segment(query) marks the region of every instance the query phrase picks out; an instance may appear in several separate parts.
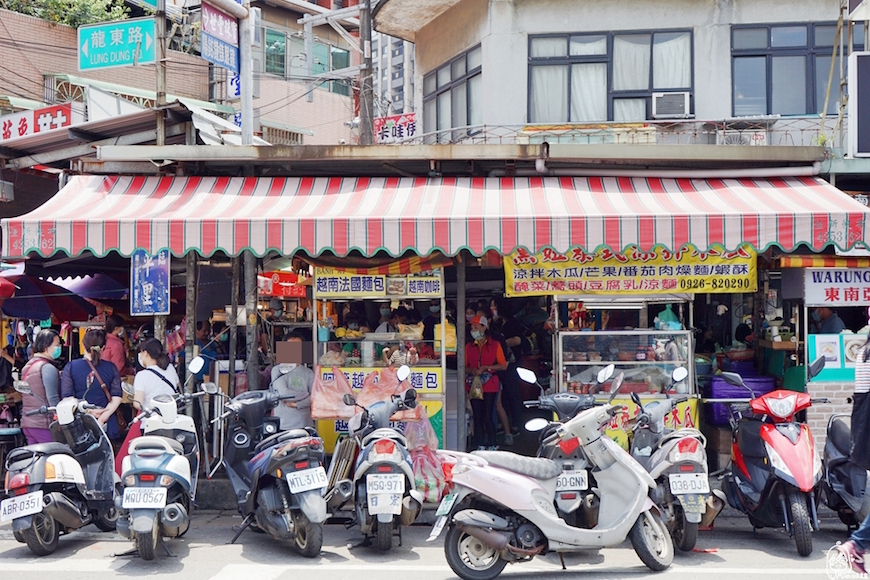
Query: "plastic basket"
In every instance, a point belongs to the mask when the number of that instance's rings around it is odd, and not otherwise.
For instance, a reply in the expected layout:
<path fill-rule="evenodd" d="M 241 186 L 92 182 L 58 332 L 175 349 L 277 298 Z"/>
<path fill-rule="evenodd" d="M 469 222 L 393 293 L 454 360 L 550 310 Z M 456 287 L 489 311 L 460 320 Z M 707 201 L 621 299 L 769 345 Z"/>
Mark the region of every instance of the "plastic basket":
<path fill-rule="evenodd" d="M 749 392 L 744 388 L 728 384 L 722 377 L 715 376 L 709 386 L 704 386 L 702 391 L 705 398 L 750 398 Z M 728 405 L 721 403 L 705 403 L 704 408 L 704 416 L 708 425 L 723 426 L 729 425 L 729 419 L 730 415 Z M 775 389 L 775 377 L 761 376 L 763 377 L 743 377 L 744 384 L 752 389 L 756 398 Z"/>

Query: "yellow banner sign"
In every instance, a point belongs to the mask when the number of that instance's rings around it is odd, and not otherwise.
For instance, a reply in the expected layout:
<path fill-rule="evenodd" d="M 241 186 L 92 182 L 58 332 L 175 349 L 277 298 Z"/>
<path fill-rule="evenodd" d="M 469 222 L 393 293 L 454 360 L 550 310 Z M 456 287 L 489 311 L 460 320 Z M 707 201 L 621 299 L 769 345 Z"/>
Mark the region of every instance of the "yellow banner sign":
<path fill-rule="evenodd" d="M 629 449 L 629 435 L 633 421 L 640 413 L 640 408 L 629 398 L 616 398 L 613 403 L 623 405 L 623 411 L 615 416 L 607 426 L 605 433 L 624 448 Z M 666 428 L 678 430 L 684 428 L 699 428 L 699 399 L 693 398 L 678 404 L 674 410 L 664 419 Z"/>
<path fill-rule="evenodd" d="M 355 298 L 366 297 L 370 298 L 385 297 L 436 298 L 441 297 L 444 292 L 443 281 L 440 269 L 406 276 L 397 275 L 363 274 L 327 268 L 315 268 L 314 286 L 318 298 Z"/>
<path fill-rule="evenodd" d="M 715 248 L 702 252 L 691 246 L 685 246 L 675 253 L 658 246 L 647 252 L 642 252 L 636 248 L 629 248 L 623 253 L 617 253 L 605 248 L 593 253 L 587 253 L 578 248 L 563 255 L 548 248 L 537 255 L 521 249 L 504 258 L 507 296 L 516 297 L 544 295 L 630 294 L 719 293 L 748 293 L 757 291 L 756 253 L 747 246 L 731 252 Z"/>
<path fill-rule="evenodd" d="M 420 367 L 411 367 L 411 373 L 408 379 L 412 388 L 416 390 L 419 395 L 439 394 L 444 392 L 444 383 L 441 367 Z M 347 378 L 352 388 L 356 390 L 362 389 L 366 376 L 373 372 L 378 372 L 374 382 L 379 378 L 379 374 L 383 367 L 341 367 L 340 369 Z M 326 380 L 334 380 L 332 368 L 320 367 L 321 379 Z"/>

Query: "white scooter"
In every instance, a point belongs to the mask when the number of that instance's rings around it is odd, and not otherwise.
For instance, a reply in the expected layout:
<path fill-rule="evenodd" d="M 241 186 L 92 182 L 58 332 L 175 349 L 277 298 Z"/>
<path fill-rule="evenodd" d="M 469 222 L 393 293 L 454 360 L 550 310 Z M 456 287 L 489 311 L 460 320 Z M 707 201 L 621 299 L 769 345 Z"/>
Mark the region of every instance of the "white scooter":
<path fill-rule="evenodd" d="M 616 381 L 606 405 L 585 410 L 560 426 L 550 438 L 554 441 L 578 438 L 592 468 L 600 491 L 600 506 L 597 525 L 589 530 L 571 526 L 558 516 L 554 504 L 555 488 L 562 468 L 550 459 L 526 457 L 507 452 L 485 451 L 466 453 L 438 451 L 445 463 L 445 473 L 452 490 L 442 501 L 436 513 L 437 519 L 428 541 L 435 540 L 446 525 L 445 552 L 447 561 L 454 573 L 465 580 L 491 580 L 499 575 L 507 563 L 530 561 L 534 556 L 550 552 L 562 553 L 585 551 L 617 546 L 628 537 L 641 560 L 652 570 L 659 571 L 669 568 L 675 553 L 670 535 L 649 495 L 656 484 L 646 470 L 613 440 L 602 434 L 602 429 L 623 407 L 611 404 L 621 381 Z"/>

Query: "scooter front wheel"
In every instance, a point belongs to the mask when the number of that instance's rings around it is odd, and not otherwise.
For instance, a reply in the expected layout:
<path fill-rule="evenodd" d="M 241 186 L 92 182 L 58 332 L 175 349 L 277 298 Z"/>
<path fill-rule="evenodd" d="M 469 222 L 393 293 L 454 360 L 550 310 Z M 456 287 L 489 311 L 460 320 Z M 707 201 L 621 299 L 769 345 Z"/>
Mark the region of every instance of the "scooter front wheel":
<path fill-rule="evenodd" d="M 790 490 L 788 494 L 790 512 L 791 516 L 791 525 L 797 550 L 800 556 L 804 557 L 808 556 L 812 553 L 813 545 L 810 521 L 807 506 L 807 499 L 805 493 L 797 490 Z"/>
<path fill-rule="evenodd" d="M 450 567 L 456 575 L 465 580 L 491 580 L 497 577 L 508 563 L 501 558 L 499 552 L 478 539 L 463 532 L 451 524 L 445 539 L 445 557 Z"/>
<path fill-rule="evenodd" d="M 155 559 L 157 547 L 160 541 L 160 532 L 158 519 L 155 515 L 151 531 L 146 533 L 137 533 L 135 536 L 135 546 L 140 557 L 144 560 L 149 561 Z"/>
<path fill-rule="evenodd" d="M 51 554 L 57 549 L 59 540 L 60 530 L 58 523 L 52 517 L 42 513 L 37 513 L 32 516 L 32 522 L 31 527 L 24 531 L 22 535 L 29 549 L 37 556 L 46 556 Z"/>
<path fill-rule="evenodd" d="M 674 551 L 671 537 L 662 519 L 651 511 L 647 511 L 640 514 L 629 534 L 629 538 L 634 549 L 639 557 L 647 567 L 654 571 L 662 571 L 668 568 L 673 561 Z"/>

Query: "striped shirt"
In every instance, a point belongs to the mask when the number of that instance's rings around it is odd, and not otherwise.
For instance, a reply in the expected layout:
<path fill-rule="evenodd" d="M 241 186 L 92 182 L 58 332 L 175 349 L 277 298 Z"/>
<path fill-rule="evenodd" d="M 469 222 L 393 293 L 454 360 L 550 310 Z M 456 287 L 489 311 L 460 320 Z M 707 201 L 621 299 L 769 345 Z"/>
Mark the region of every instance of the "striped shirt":
<path fill-rule="evenodd" d="M 855 384 L 854 393 L 858 394 L 870 392 L 870 357 L 867 352 L 870 347 L 870 342 L 861 347 L 857 354 L 855 372 Z"/>

